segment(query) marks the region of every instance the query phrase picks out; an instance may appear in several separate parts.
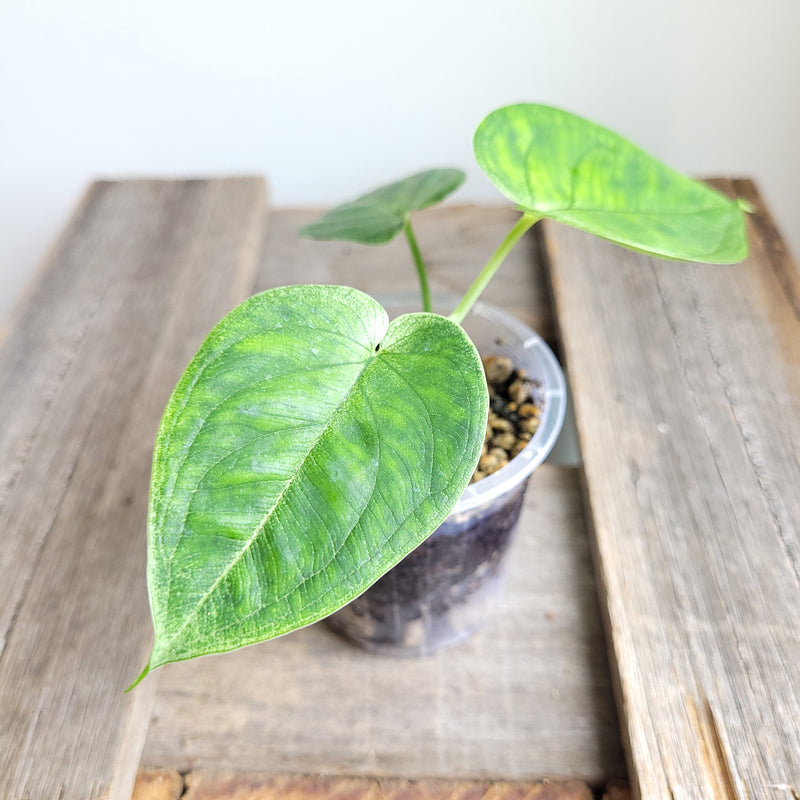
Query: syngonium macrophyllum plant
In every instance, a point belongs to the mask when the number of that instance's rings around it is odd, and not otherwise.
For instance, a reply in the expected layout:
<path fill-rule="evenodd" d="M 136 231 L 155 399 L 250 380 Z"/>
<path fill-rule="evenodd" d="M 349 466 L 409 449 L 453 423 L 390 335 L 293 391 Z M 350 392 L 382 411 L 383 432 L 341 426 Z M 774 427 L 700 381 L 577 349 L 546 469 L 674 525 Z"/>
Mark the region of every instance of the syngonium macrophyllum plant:
<path fill-rule="evenodd" d="M 284 286 L 256 295 L 238 306 L 213 329 L 185 371 L 166 408 L 155 443 L 148 522 L 148 580 L 155 635 L 151 659 L 138 680 L 160 665 L 263 641 L 321 619 L 355 598 L 426 538 L 450 512 L 469 481 L 481 451 L 487 415 L 487 391 L 480 358 L 460 324 L 511 248 L 537 220 L 549 217 L 633 249 L 664 258 L 719 263 L 739 261 L 748 252 L 741 204 L 668 168 L 617 135 L 586 120 L 554 108 L 525 104 L 498 109 L 481 122 L 473 140 L 477 162 L 499 189 L 520 209 L 520 217 L 449 317 L 432 314 L 424 264 L 410 225 L 410 214 L 441 201 L 465 178 L 459 170 L 431 170 L 389 185 L 331 211 L 302 232 L 311 237 L 379 244 L 405 232 L 420 278 L 423 311 L 389 321 L 386 312 L 372 297 L 342 286 Z"/>

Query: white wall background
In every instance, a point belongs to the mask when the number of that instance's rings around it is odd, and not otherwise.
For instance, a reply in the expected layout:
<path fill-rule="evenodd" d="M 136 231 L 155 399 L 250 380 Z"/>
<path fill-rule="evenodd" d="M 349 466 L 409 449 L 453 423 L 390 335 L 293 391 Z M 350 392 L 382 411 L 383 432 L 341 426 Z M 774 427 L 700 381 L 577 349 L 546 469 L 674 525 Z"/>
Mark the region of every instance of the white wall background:
<path fill-rule="evenodd" d="M 54 238 L 86 183 L 94 177 L 259 172 L 269 175 L 275 204 L 318 205 L 346 199 L 378 184 L 424 167 L 447 164 L 467 168 L 470 178 L 456 200 L 501 200 L 473 164 L 471 134 L 486 112 L 509 102 L 532 100 L 560 105 L 616 129 L 677 168 L 693 173 L 754 176 L 795 254 L 800 254 L 800 218 L 795 197 L 800 184 L 800 3 L 796 0 L 480 0 L 282 0 L 224 0 L 114 2 L 110 0 L 0 0 L 0 319 Z"/>

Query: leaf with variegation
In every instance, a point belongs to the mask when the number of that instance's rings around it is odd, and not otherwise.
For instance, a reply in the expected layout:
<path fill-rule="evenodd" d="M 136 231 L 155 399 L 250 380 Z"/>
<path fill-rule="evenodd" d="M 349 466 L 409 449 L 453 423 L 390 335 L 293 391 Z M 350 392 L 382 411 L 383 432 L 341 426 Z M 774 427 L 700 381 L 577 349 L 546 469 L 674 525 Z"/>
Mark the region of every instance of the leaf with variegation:
<path fill-rule="evenodd" d="M 318 620 L 349 602 L 424 540 L 448 514 L 468 483 L 481 451 L 489 401 L 479 355 L 460 326 L 433 314 L 408 314 L 390 323 L 383 307 L 367 296 L 347 287 L 297 286 L 272 290 L 251 298 L 228 315 L 212 331 L 180 380 L 165 412 L 155 446 L 149 516 L 148 580 L 155 630 L 154 650 L 145 674 L 159 665 L 262 641 Z"/>
<path fill-rule="evenodd" d="M 371 245 L 387 243 L 403 230 L 412 212 L 425 209 L 443 200 L 463 183 L 465 175 L 461 170 L 442 168 L 421 172 L 379 188 L 355 200 L 336 207 L 300 230 L 301 235 L 320 240 L 342 240 Z"/>
<path fill-rule="evenodd" d="M 635 250 L 665 258 L 716 263 L 733 263 L 745 257 L 748 249 L 742 210 L 746 204 L 731 200 L 705 184 L 678 173 L 612 131 L 566 111 L 542 105 L 524 104 L 504 107 L 488 115 L 474 134 L 474 149 L 477 162 L 497 187 L 533 219 L 547 217 L 583 230 Z"/>

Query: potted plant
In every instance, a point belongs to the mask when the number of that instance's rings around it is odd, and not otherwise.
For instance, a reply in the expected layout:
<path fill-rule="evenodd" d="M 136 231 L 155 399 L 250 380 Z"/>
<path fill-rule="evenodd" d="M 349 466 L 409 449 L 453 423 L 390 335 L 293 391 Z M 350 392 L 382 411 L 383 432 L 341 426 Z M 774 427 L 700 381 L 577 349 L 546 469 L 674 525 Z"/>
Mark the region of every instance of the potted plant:
<path fill-rule="evenodd" d="M 167 405 L 155 443 L 148 522 L 148 583 L 156 637 L 150 661 L 136 682 L 159 665 L 263 641 L 322 619 L 352 601 L 424 541 L 450 513 L 469 484 L 483 447 L 489 404 L 482 360 L 461 324 L 510 249 L 537 220 L 547 216 L 634 249 L 666 258 L 722 263 L 740 260 L 747 252 L 741 201 L 732 201 L 704 185 L 677 174 L 607 129 L 558 109 L 524 103 L 499 109 L 483 120 L 474 137 L 476 160 L 494 183 L 520 210 L 522 215 L 448 317 L 432 312 L 423 267 L 408 215 L 445 197 L 461 180 L 457 172 L 436 171 L 402 181 L 341 207 L 318 225 L 355 226 L 377 242 L 405 230 L 423 286 L 423 311 L 392 320 L 377 301 L 351 288 L 334 286 L 286 286 L 253 296 L 227 315 L 210 333 L 184 373 Z"/>

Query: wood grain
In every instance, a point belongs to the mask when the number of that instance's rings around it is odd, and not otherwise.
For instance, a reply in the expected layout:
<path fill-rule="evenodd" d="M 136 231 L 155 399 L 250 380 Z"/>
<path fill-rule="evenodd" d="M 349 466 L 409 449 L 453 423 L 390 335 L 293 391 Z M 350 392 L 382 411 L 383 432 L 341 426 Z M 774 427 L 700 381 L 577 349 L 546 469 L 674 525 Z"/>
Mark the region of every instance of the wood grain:
<path fill-rule="evenodd" d="M 174 770 L 156 769 L 142 769 L 137 776 L 131 800 L 221 800 L 315 800 L 320 797 L 353 800 L 589 800 L 597 796 L 585 783 L 573 780 L 569 781 L 528 783 L 516 782 L 445 781 L 359 778 L 312 775 L 280 775 L 268 773 L 222 772 L 195 770 L 183 775 Z M 602 800 L 631 800 L 627 783 L 616 780 L 603 787 Z"/>
<path fill-rule="evenodd" d="M 533 478 L 510 559 L 506 590 L 491 625 L 467 642 L 423 659 L 395 659 L 366 653 L 342 641 L 321 624 L 276 640 L 225 655 L 165 666 L 160 671 L 159 689 L 143 758 L 144 767 L 170 766 L 180 769 L 247 770 L 358 776 L 503 779 L 578 778 L 597 784 L 624 772 L 575 469 L 542 466 Z"/>
<path fill-rule="evenodd" d="M 210 181 L 96 183 L 90 189 L 16 315 L 0 351 L 0 499 L 4 535 L 0 559 L 0 797 L 6 799 L 130 797 L 157 681 L 130 696 L 121 694 L 144 662 L 150 635 L 144 577 L 144 531 L 151 452 L 157 423 L 173 384 L 210 326 L 243 296 L 252 281 L 265 221 L 265 191 L 260 178 Z"/>
<path fill-rule="evenodd" d="M 504 782 L 413 781 L 409 780 L 319 776 L 307 776 L 195 771 L 186 776 L 186 800 L 317 800 L 321 798 L 335 798 L 339 800 L 592 800 L 593 794 L 585 784 L 579 781 L 530 783 Z"/>
<path fill-rule="evenodd" d="M 137 775 L 132 794 L 130 800 L 179 800 L 183 795 L 185 786 L 183 776 L 175 770 L 140 770 Z"/>
<path fill-rule="evenodd" d="M 770 224 L 757 216 L 751 222 L 752 255 L 745 264 L 725 267 L 658 262 L 551 223 L 544 229 L 559 327 L 575 404 L 598 577 L 611 646 L 634 795 L 647 800 L 800 796 L 800 463 L 800 328 L 797 272 L 766 234 Z"/>

